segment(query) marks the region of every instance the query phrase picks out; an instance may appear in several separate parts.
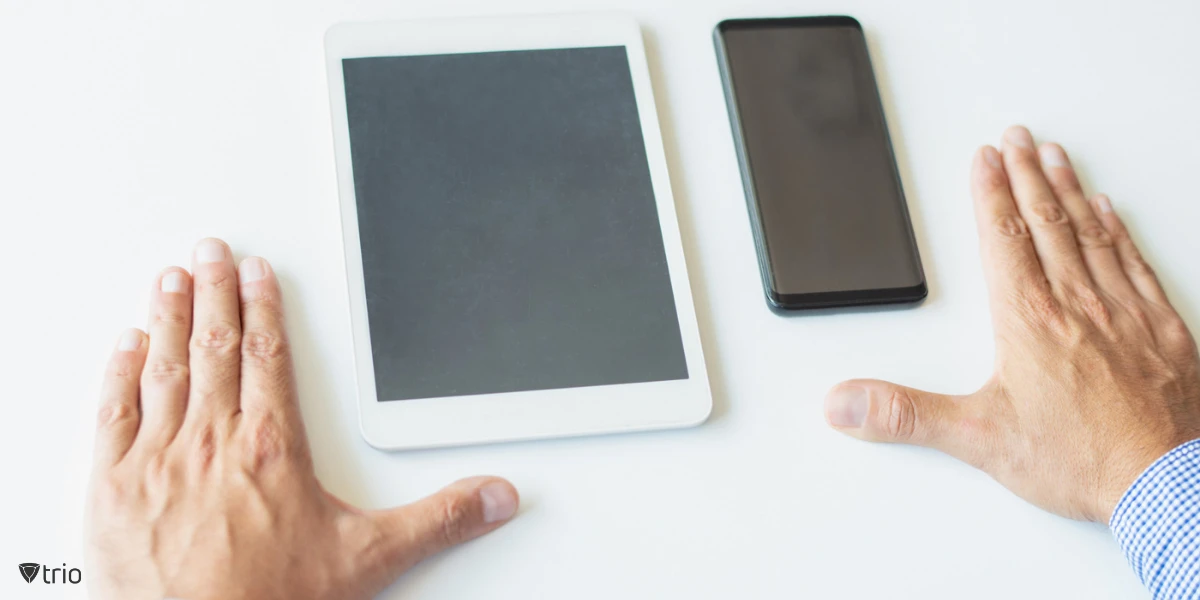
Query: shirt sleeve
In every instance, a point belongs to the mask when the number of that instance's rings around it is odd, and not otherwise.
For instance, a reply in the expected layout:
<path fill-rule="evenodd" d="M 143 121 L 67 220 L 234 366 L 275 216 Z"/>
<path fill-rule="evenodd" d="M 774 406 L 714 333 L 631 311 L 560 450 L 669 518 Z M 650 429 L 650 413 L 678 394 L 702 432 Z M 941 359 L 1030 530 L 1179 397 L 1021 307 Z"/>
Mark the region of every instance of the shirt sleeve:
<path fill-rule="evenodd" d="M 1156 600 L 1190 600 L 1200 598 L 1200 438 L 1177 447 L 1150 466 L 1124 494 L 1113 513 L 1109 525 L 1134 571 Z"/>

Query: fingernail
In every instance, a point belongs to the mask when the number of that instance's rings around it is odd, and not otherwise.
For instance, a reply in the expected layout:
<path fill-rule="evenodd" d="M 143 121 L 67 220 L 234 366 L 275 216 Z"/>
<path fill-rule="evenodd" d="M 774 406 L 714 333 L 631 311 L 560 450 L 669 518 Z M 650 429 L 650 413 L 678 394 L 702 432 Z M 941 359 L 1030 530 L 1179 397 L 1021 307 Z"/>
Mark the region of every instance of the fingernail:
<path fill-rule="evenodd" d="M 1007 129 L 1004 134 L 1004 141 L 1012 145 L 1024 148 L 1033 148 L 1033 139 L 1028 129 L 1022 126 L 1014 126 Z"/>
<path fill-rule="evenodd" d="M 511 518 L 517 509 L 517 498 L 509 485 L 499 482 L 492 482 L 481 487 L 479 491 L 483 507 L 483 515 L 485 523 L 493 523 Z"/>
<path fill-rule="evenodd" d="M 850 427 L 857 428 L 862 426 L 867 416 L 869 401 L 867 391 L 859 387 L 850 386 L 836 389 L 826 398 L 825 407 L 826 415 L 830 424 L 839 427 Z"/>
<path fill-rule="evenodd" d="M 1001 158 L 997 150 L 990 146 L 988 146 L 983 149 L 983 156 L 985 163 L 995 169 L 1001 168 L 1002 163 Z"/>
<path fill-rule="evenodd" d="M 243 260 L 239 268 L 239 279 L 242 284 L 248 284 L 265 278 L 267 274 L 267 266 L 264 260 L 260 258 L 254 257 Z"/>
<path fill-rule="evenodd" d="M 1051 167 L 1065 167 L 1069 166 L 1068 160 L 1062 148 L 1054 144 L 1042 145 L 1039 152 L 1042 164 Z"/>
<path fill-rule="evenodd" d="M 1095 201 L 1098 208 L 1101 213 L 1104 214 L 1112 213 L 1113 209 L 1110 198 L 1105 195 L 1099 195 Z"/>
<path fill-rule="evenodd" d="M 185 281 L 183 275 L 175 270 L 163 276 L 160 283 L 160 288 L 162 292 L 171 293 L 181 293 L 185 291 Z"/>
<path fill-rule="evenodd" d="M 132 351 L 136 350 L 140 347 L 142 340 L 141 332 L 131 329 L 123 333 L 118 344 L 118 350 L 124 352 Z"/>
<path fill-rule="evenodd" d="M 224 261 L 226 257 L 225 249 L 224 245 L 217 241 L 212 239 L 205 239 L 198 243 L 194 252 L 194 257 L 197 263 L 214 263 Z"/>

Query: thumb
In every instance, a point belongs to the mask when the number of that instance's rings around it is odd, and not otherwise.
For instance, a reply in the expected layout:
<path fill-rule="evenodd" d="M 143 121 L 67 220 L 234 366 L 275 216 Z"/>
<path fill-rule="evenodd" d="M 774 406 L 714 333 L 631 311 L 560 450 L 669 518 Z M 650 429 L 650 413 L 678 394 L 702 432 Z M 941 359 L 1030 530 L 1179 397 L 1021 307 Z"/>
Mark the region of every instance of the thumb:
<path fill-rule="evenodd" d="M 835 386 L 825 398 L 825 416 L 830 425 L 846 434 L 866 441 L 904 443 L 930 447 L 954 454 L 960 407 L 955 398 L 905 387 L 877 380 L 851 380 Z"/>
<path fill-rule="evenodd" d="M 432 555 L 495 530 L 513 517 L 518 507 L 519 497 L 515 488 L 506 480 L 494 477 L 472 477 L 455 482 L 436 493 L 409 505 L 376 513 L 376 519 L 386 538 L 391 541 L 387 559 L 394 572 L 403 572 L 418 562 Z"/>

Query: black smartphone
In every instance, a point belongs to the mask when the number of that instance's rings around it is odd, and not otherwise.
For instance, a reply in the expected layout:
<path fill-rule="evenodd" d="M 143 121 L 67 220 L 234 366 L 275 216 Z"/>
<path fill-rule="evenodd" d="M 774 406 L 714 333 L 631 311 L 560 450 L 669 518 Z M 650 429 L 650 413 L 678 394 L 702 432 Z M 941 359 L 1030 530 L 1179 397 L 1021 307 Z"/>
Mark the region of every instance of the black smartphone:
<path fill-rule="evenodd" d="M 766 297 L 774 309 L 799 309 L 919 301 L 927 295 L 926 283 L 862 27 L 857 20 L 846 16 L 725 20 L 717 26 L 714 36 Z"/>

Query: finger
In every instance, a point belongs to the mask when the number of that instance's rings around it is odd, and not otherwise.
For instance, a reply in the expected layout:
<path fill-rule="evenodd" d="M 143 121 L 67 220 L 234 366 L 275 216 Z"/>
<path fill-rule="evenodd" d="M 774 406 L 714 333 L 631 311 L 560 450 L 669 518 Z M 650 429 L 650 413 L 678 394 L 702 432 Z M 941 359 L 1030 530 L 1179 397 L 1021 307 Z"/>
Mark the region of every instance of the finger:
<path fill-rule="evenodd" d="M 110 360 L 103 383 L 100 404 L 98 411 L 94 458 L 98 465 L 111 465 L 121 461 L 136 439 L 140 421 L 139 403 L 139 379 L 146 360 L 147 345 L 144 332 L 132 328 L 122 335 Z"/>
<path fill-rule="evenodd" d="M 242 338 L 241 409 L 246 413 L 280 412 L 286 423 L 292 418 L 298 419 L 292 363 L 285 328 L 280 287 L 270 265 L 262 258 L 253 257 L 243 260 L 238 270 L 243 334 Z"/>
<path fill-rule="evenodd" d="M 1097 214 L 1085 198 L 1076 174 L 1065 151 L 1058 144 L 1043 144 L 1039 151 L 1042 167 L 1047 179 L 1068 216 L 1074 230 L 1084 263 L 1091 278 L 1103 291 L 1122 299 L 1136 298 L 1136 292 L 1121 266 L 1112 237 L 1098 219 Z"/>
<path fill-rule="evenodd" d="M 1054 288 L 1088 285 L 1090 281 L 1069 218 L 1057 199 L 1046 180 L 1034 148 L 1032 137 L 1026 127 L 1014 126 L 1005 131 L 1002 152 L 1004 163 L 1019 212 L 1029 226 L 1034 246 L 1046 276 Z"/>
<path fill-rule="evenodd" d="M 176 266 L 162 272 L 156 280 L 151 299 L 147 367 L 143 372 L 141 380 L 142 398 L 142 424 L 141 443 L 151 448 L 160 448 L 171 442 L 179 430 L 186 410 L 189 387 L 189 357 L 188 346 L 191 333 L 192 311 L 191 279 L 187 272 Z"/>
<path fill-rule="evenodd" d="M 1102 223 L 1114 241 L 1122 269 L 1141 297 L 1160 305 L 1169 306 L 1169 301 L 1151 266 L 1145 261 L 1119 216 L 1113 210 L 1110 198 L 1104 195 L 1098 195 L 1093 200 L 1093 205 Z"/>
<path fill-rule="evenodd" d="M 200 241 L 194 250 L 193 263 L 194 297 L 193 328 L 190 345 L 191 386 L 187 418 L 208 421 L 223 415 L 233 415 L 239 408 L 239 391 L 241 332 L 236 273 L 228 246 L 220 240 L 210 238 Z"/>
<path fill-rule="evenodd" d="M 958 398 L 922 391 L 876 380 L 853 380 L 838 384 L 825 398 L 825 415 L 829 424 L 843 433 L 868 441 L 911 444 L 936 449 L 972 464 L 979 464 L 975 455 L 981 447 L 965 437 L 969 427 Z"/>
<path fill-rule="evenodd" d="M 474 477 L 459 481 L 428 497 L 409 505 L 376 514 L 376 519 L 387 540 L 382 558 L 391 573 L 397 575 L 427 557 L 495 530 L 514 516 L 519 504 L 519 495 L 510 483 L 502 479 L 491 477 Z"/>
<path fill-rule="evenodd" d="M 972 170 L 972 194 L 975 200 L 975 210 L 985 275 L 991 295 L 994 314 L 1001 314 L 1000 310 L 1020 292 L 1038 289 L 1049 295 L 1049 286 L 1033 245 L 1027 224 L 1020 215 L 1010 190 L 999 152 L 990 146 L 985 146 L 977 152 Z"/>

